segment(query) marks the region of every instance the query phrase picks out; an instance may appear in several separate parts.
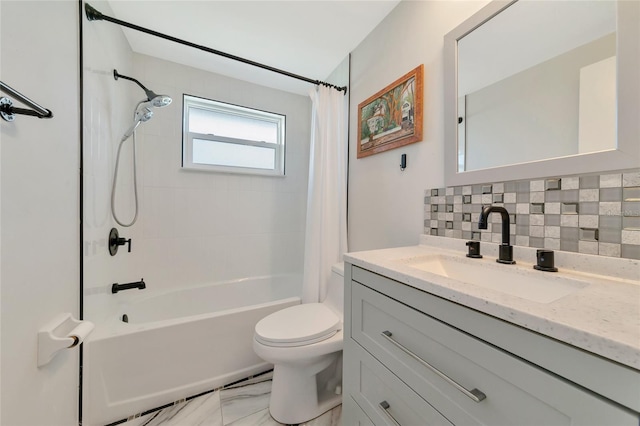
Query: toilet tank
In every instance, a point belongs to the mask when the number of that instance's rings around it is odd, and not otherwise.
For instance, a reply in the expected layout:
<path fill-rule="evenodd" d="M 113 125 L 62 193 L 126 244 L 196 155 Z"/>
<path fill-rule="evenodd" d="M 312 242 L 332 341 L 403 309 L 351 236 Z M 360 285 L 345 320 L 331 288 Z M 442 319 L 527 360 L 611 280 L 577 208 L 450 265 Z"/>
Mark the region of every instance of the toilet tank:
<path fill-rule="evenodd" d="M 332 265 L 332 270 L 329 281 L 327 295 L 325 299 L 322 303 L 326 305 L 342 319 L 343 318 L 344 292 L 344 263 L 340 262 Z"/>

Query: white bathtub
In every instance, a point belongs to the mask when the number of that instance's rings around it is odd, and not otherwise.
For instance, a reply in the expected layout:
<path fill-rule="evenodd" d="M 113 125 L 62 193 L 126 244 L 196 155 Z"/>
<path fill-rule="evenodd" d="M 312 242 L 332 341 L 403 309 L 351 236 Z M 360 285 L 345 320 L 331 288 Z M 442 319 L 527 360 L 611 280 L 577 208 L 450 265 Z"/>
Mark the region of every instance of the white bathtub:
<path fill-rule="evenodd" d="M 130 304 L 122 304 L 119 309 L 105 325 L 99 325 L 84 344 L 83 377 L 83 425 L 102 425 L 209 390 L 272 368 L 256 356 L 251 348 L 255 324 L 263 317 L 280 309 L 300 303 L 301 279 L 299 275 L 282 275 L 239 280 L 181 290 L 147 297 Z M 129 323 L 121 321 L 124 314 L 128 315 Z"/>

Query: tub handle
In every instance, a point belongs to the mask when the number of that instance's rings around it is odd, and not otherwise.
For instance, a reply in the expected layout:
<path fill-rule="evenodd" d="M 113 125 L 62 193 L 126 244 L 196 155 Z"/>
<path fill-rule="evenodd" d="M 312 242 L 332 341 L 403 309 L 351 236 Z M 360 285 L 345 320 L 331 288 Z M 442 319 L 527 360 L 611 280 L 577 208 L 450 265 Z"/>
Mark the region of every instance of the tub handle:
<path fill-rule="evenodd" d="M 115 228 L 111 228 L 109 235 L 109 252 L 111 256 L 115 256 L 117 254 L 119 246 L 128 245 L 128 252 L 131 253 L 131 238 L 127 239 L 119 236 L 118 230 Z"/>

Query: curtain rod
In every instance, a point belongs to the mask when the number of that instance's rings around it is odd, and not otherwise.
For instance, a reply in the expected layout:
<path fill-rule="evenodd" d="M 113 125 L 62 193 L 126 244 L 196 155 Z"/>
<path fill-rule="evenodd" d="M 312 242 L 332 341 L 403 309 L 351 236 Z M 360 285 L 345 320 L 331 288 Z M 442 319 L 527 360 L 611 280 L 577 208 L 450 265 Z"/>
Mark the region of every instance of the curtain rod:
<path fill-rule="evenodd" d="M 347 86 L 340 87 L 323 81 L 313 79 L 289 72 L 227 53 L 201 45 L 190 42 L 152 30 L 111 17 L 103 14 L 87 3 L 85 3 L 85 13 L 89 21 L 102 20 L 117 24 L 128 28 L 148 34 L 197 49 L 220 56 L 270 71 L 293 78 L 317 85 L 321 85 L 333 88 L 339 91 L 344 91 L 346 96 Z"/>

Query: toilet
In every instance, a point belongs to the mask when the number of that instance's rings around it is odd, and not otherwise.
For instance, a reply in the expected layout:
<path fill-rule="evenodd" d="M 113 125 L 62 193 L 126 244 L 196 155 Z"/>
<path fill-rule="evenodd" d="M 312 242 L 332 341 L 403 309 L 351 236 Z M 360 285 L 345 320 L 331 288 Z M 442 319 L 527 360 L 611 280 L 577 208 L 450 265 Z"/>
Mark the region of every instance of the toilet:
<path fill-rule="evenodd" d="M 253 345 L 255 353 L 264 360 L 274 365 L 273 380 L 269 407 L 271 415 L 276 421 L 286 424 L 296 424 L 308 421 L 341 404 L 343 329 L 344 266 L 342 262 L 333 266 L 326 298 L 320 303 L 310 303 L 293 306 L 274 313 L 256 323 Z"/>

